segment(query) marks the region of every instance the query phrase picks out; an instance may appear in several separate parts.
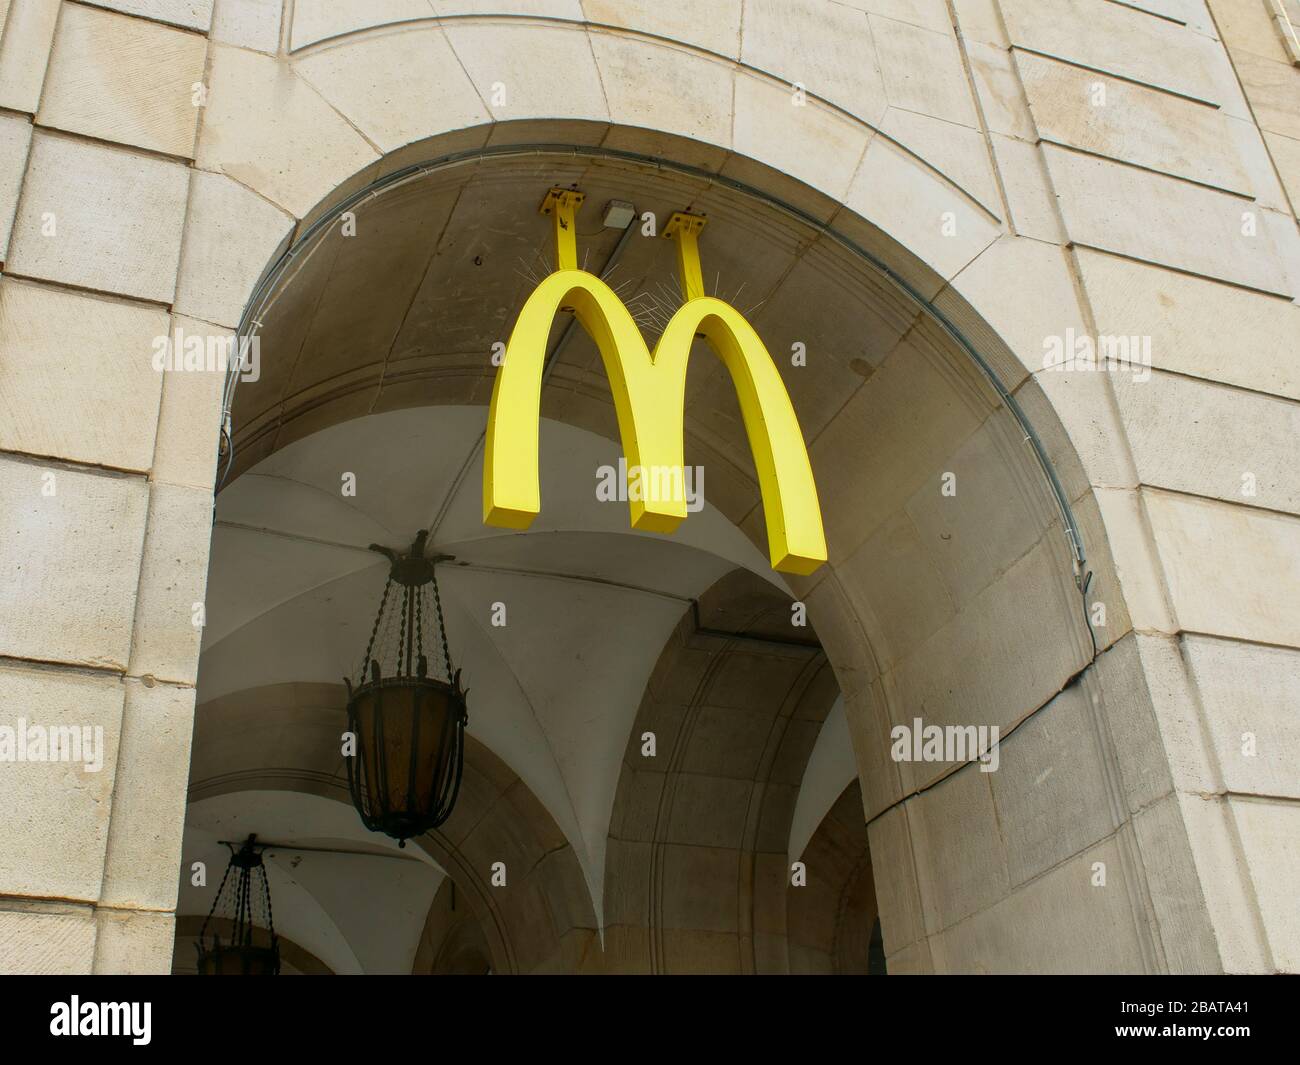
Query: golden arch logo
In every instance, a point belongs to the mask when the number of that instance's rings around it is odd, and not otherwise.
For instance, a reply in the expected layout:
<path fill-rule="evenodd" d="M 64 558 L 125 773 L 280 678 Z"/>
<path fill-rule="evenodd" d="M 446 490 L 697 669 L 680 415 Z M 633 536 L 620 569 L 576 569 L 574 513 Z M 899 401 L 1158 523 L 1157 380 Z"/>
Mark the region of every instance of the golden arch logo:
<path fill-rule="evenodd" d="M 674 213 L 662 235 L 675 240 L 684 299 L 651 353 L 626 305 L 602 279 L 577 267 L 575 214 L 584 197 L 580 192 L 552 188 L 539 209 L 553 218 L 557 268 L 527 298 L 512 332 L 494 386 L 489 413 L 484 461 L 483 518 L 486 525 L 526 529 L 540 511 L 539 444 L 541 391 L 547 339 L 559 308 L 570 308 L 598 347 L 610 383 L 628 467 L 672 471 L 671 484 L 683 485 L 685 396 L 688 360 L 694 336 L 702 335 L 730 372 L 759 476 L 772 568 L 788 573 L 809 574 L 827 560 L 826 547 L 817 493 L 801 430 L 784 384 L 764 344 L 742 314 L 725 301 L 705 295 L 697 241 L 704 217 Z M 670 534 L 687 515 L 685 493 L 676 490 L 665 497 L 630 499 L 632 528 Z"/>

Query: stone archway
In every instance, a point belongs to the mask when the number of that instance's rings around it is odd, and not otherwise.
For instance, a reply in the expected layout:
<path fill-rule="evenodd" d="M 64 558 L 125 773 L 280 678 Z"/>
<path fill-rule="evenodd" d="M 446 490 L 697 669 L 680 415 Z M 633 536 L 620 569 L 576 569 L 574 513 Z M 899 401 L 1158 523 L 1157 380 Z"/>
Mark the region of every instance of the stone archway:
<path fill-rule="evenodd" d="M 1093 647 L 1070 553 L 1081 532 L 1062 529 L 1052 492 L 1066 482 L 1077 492 L 1079 472 L 1045 477 L 1005 396 L 951 332 L 951 320 L 895 287 L 889 273 L 826 239 L 807 220 L 749 216 L 733 188 L 649 170 L 636 159 L 586 153 L 584 179 L 591 188 L 640 187 L 656 203 L 683 196 L 726 224 L 708 246 L 720 263 L 757 262 L 784 240 L 814 283 L 838 272 L 852 310 L 821 317 L 839 337 L 867 322 L 867 336 L 823 346 L 858 389 L 846 404 L 837 393 L 810 391 L 796 374 L 786 375 L 807 423 L 815 469 L 825 497 L 833 560 L 825 572 L 789 585 L 806 602 L 840 680 L 863 777 L 864 811 L 884 836 L 911 831 L 899 804 L 928 793 L 919 805 L 932 805 L 948 793 L 932 789 L 958 766 L 897 766 L 887 758 L 889 730 L 908 717 L 890 707 L 914 706 L 943 723 L 965 722 L 973 702 L 976 720 L 1009 731 L 1044 709 L 1128 621 L 1122 599 L 1108 599 L 1112 622 Z M 522 162 L 510 152 L 475 155 L 473 191 L 467 198 L 455 165 L 411 172 L 392 191 L 341 204 L 362 226 L 354 236 L 331 223 L 294 255 L 292 275 L 269 285 L 255 315 L 262 324 L 264 377 L 236 393 L 235 474 L 329 427 L 394 407 L 473 402 L 487 396 L 493 319 L 482 320 L 461 343 L 469 352 L 405 351 L 401 332 L 389 337 L 386 358 L 348 369 L 348 351 L 372 333 L 324 332 L 371 266 L 369 247 L 391 264 L 406 262 L 395 235 L 409 232 L 427 264 L 400 298 L 401 322 L 421 322 L 423 291 L 452 292 L 451 266 L 470 272 L 496 262 L 480 281 L 490 296 L 467 290 L 466 307 L 515 303 L 525 283 L 511 277 L 500 287 L 502 246 L 474 242 L 474 204 L 490 202 L 503 247 L 537 248 L 535 204 L 517 194 L 521 182 L 576 173 L 572 161 L 532 148 Z M 688 461 L 704 461 L 721 513 L 753 539 L 760 529 L 755 477 L 721 377 L 701 377 L 704 395 L 688 413 Z M 550 379 L 545 414 L 617 440 L 604 383 L 579 336 Z M 922 883 L 945 877 L 946 855 L 930 868 L 891 866 L 909 906 L 919 912 Z M 889 952 L 921 949 L 905 912 L 881 915 Z M 1003 671 L 980 647 L 987 640 L 1026 646 L 1024 671 Z M 440 202 L 438 252 L 403 217 Z M 818 327 L 787 298 L 774 322 L 793 336 Z M 928 916 L 941 929 L 972 916 L 973 899 Z M 1104 552 L 1096 550 L 1097 585 L 1114 591 L 1117 583 Z M 959 505 L 946 506 L 941 485 L 948 474 L 967 487 Z M 1150 955 L 1137 922 L 1126 965 Z M 1078 509 L 1091 530 L 1100 526 L 1085 488 Z M 1095 844 L 1122 826 L 1123 816 L 1096 828 Z M 368 328 L 385 329 L 383 307 L 370 306 Z M 273 360 L 275 352 L 311 351 L 311 359 Z M 651 269 L 652 248 L 633 260 L 633 270 Z M 971 650 L 955 657 L 947 650 L 954 640 Z M 1033 645 L 1045 628 L 1060 635 Z M 1145 875 L 1129 863 L 1125 879 Z M 1127 908 L 1131 897 L 1106 896 Z"/>
<path fill-rule="evenodd" d="M 737 571 L 715 584 L 682 619 L 659 656 L 628 738 L 611 822 L 606 871 L 606 945 L 609 971 L 663 973 L 702 971 L 738 973 L 789 972 L 784 907 L 791 874 L 785 857 L 792 812 L 814 742 L 837 692 L 833 672 L 811 633 L 790 628 L 790 602 L 754 576 Z"/>

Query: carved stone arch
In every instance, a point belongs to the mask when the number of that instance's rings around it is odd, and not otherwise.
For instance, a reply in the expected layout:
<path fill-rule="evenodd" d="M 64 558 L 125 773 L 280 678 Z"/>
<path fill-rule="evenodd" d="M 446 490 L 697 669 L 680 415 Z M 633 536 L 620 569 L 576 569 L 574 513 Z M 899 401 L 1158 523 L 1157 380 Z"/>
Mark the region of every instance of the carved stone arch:
<path fill-rule="evenodd" d="M 664 648 L 649 682 L 629 740 L 615 801 L 607 853 L 605 902 L 607 967 L 614 972 L 789 972 L 786 942 L 787 846 L 793 809 L 810 753 L 837 692 L 833 671 L 810 630 L 791 627 L 790 600 L 747 571 L 733 571 L 702 596 L 696 609 L 686 613 Z M 655 755 L 643 755 L 647 733 L 654 736 Z"/>
<path fill-rule="evenodd" d="M 764 256 L 742 253 L 755 228 L 810 252 L 814 275 L 783 309 L 783 317 L 850 292 L 871 304 L 852 320 L 888 354 L 879 366 L 834 343 L 840 379 L 821 393 L 792 396 L 802 413 L 820 401 L 824 416 L 804 426 L 826 516 L 830 564 L 789 587 L 809 607 L 844 698 L 867 812 L 898 889 L 886 940 L 900 967 L 932 968 L 943 936 L 974 910 L 991 922 L 996 901 L 1031 883 L 1041 868 L 967 884 L 960 840 L 944 833 L 967 785 L 948 764 L 897 764 L 888 755 L 888 732 L 919 708 L 941 721 L 975 714 L 1009 732 L 1041 714 L 1058 721 L 1090 763 L 1090 808 L 1111 813 L 1088 824 L 1085 839 L 1054 832 L 1075 858 L 1132 830 L 1130 814 L 1116 787 L 1118 758 L 1102 700 L 1087 706 L 1062 690 L 1133 630 L 1108 543 L 1088 448 L 1097 437 L 1124 439 L 1113 402 L 1064 402 L 1059 378 L 1039 373 L 1041 338 L 1080 321 L 1077 289 L 1063 248 L 1010 233 L 999 197 L 973 194 L 969 182 L 951 179 L 942 148 L 919 152 L 878 127 L 881 118 L 858 99 L 819 99 L 814 126 L 788 108 L 768 107 L 764 123 L 738 122 L 734 100 L 781 99 L 790 70 L 755 66 L 687 39 L 669 47 L 641 32 L 523 19 L 491 49 L 493 77 L 525 85 L 537 54 L 569 54 L 565 79 L 538 87 L 532 120 L 489 110 L 474 78 L 439 87 L 437 113 L 406 108 L 403 93 L 375 93 L 372 77 L 409 69 L 396 58 L 428 42 L 436 23 L 426 19 L 374 33 L 365 15 L 274 60 L 219 50 L 212 65 L 213 97 L 200 133 L 200 168 L 252 212 L 274 205 L 285 225 L 267 225 L 221 264 L 225 286 L 246 295 L 213 317 L 229 327 L 263 316 L 256 280 L 283 247 L 314 229 L 327 233 L 351 195 L 376 206 L 373 183 L 394 174 L 401 193 L 425 205 L 425 181 L 472 169 L 477 188 L 493 161 L 513 160 L 508 179 L 570 184 L 613 159 L 634 169 L 638 189 L 680 178 L 743 235 L 734 259 L 750 271 Z M 263 380 L 265 404 L 237 411 L 234 472 L 321 428 L 392 406 L 483 403 L 491 375 L 476 338 L 474 354 L 458 350 L 399 376 L 316 358 L 330 373 L 311 381 Z M 710 465 L 718 509 L 757 544 L 763 519 L 742 447 L 699 427 L 725 423 L 731 413 L 707 381 L 700 389 L 695 460 Z M 1089 897 L 1089 927 L 1113 927 L 1122 909 L 1134 935 L 1088 964 L 1160 968 L 1165 962 L 1145 899 L 1146 864 L 1128 847 L 1116 854 L 1131 893 Z M 613 437 L 607 384 L 576 368 L 543 415 Z M 636 95 L 601 90 L 597 68 L 613 62 L 662 73 Z M 706 114 L 680 106 L 682 83 L 724 87 L 733 104 Z M 1132 640 L 1101 666 L 1123 688 L 1142 672 Z M 330 281 L 328 250 L 294 257 L 294 280 Z M 254 131 L 241 127 L 238 117 L 275 88 L 283 102 Z M 1094 630 L 1080 605 L 1084 588 L 1105 589 L 1108 625 Z M 1008 764 L 1027 774 L 1036 758 L 1056 759 L 1025 740 L 1007 746 Z M 933 505 L 939 479 L 954 472 L 962 487 L 960 508 Z M 987 795 L 977 819 L 988 847 L 1004 848 Z M 323 147 L 307 168 L 284 155 L 306 141 Z M 922 898 L 940 880 L 958 885 L 937 909 Z M 483 27 L 464 32 L 469 71 Z M 994 667 L 1008 646 L 1017 649 L 1011 668 Z M 955 931 L 964 957 L 979 942 Z M 399 262 L 380 240 L 377 262 Z M 1086 586 L 1080 544 L 1096 579 Z M 1065 796 L 1039 797 L 1052 811 Z M 1046 891 L 1070 891 L 1061 876 Z"/>

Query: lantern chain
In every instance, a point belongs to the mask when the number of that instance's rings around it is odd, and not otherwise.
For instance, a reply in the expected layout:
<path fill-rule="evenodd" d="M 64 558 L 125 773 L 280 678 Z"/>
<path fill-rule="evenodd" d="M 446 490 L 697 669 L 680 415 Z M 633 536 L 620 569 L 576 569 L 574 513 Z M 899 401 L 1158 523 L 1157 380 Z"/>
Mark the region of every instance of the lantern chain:
<path fill-rule="evenodd" d="M 233 860 L 227 866 L 221 882 L 214 896 L 211 908 L 207 917 L 203 925 L 200 930 L 199 943 L 200 949 L 208 926 L 211 922 L 222 896 L 223 891 L 233 865 Z"/>
<path fill-rule="evenodd" d="M 425 655 L 425 649 L 423 633 L 423 615 L 424 591 L 422 587 L 415 590 L 416 600 L 416 608 L 415 615 L 417 631 L 416 647 L 417 655 L 417 672 L 422 675 L 425 670 L 421 670 L 421 662 L 427 667 L 427 659 Z"/>
<path fill-rule="evenodd" d="M 252 946 L 252 941 L 251 931 L 253 922 L 251 906 L 251 871 L 241 868 L 236 891 L 235 926 L 235 935 L 239 940 L 239 946 Z"/>
<path fill-rule="evenodd" d="M 277 938 L 274 929 L 271 896 L 269 885 L 269 875 L 264 862 L 261 867 L 266 909 L 267 921 L 271 950 L 277 950 Z"/>
<path fill-rule="evenodd" d="M 380 625 L 383 618 L 387 600 L 392 584 L 391 575 L 385 585 L 379 608 L 362 664 L 360 679 L 361 684 L 366 683 L 367 672 Z"/>
<path fill-rule="evenodd" d="M 453 678 L 448 644 L 446 636 L 445 625 L 436 575 L 435 573 L 431 578 L 435 606 L 439 630 L 447 673 L 447 679 L 449 684 L 455 683 Z"/>
<path fill-rule="evenodd" d="M 399 676 L 403 673 L 403 662 L 409 660 L 409 641 L 410 637 L 407 630 L 407 618 L 409 611 L 411 590 L 408 586 L 404 591 L 402 604 L 399 613 L 399 629 L 395 668 Z M 405 671 L 409 674 L 409 668 Z"/>

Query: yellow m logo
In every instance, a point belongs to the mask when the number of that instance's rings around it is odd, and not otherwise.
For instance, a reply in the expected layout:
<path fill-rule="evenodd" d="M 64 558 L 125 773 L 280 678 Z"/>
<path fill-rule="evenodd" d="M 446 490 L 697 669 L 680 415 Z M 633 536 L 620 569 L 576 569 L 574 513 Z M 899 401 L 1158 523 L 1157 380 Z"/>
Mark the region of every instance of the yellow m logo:
<path fill-rule="evenodd" d="M 540 510 L 538 459 L 541 390 L 547 340 L 559 308 L 571 308 L 597 345 L 610 382 L 628 467 L 672 471 L 671 484 L 683 485 L 685 389 L 689 354 L 694 337 L 701 333 L 726 366 L 735 386 L 760 482 L 771 564 L 778 571 L 809 575 L 827 559 L 817 492 L 802 434 L 783 382 L 759 336 L 740 313 L 724 301 L 704 295 L 697 243 L 704 218 L 676 213 L 663 235 L 676 238 L 684 304 L 677 310 L 651 354 L 629 310 L 611 288 L 597 276 L 577 267 L 574 215 L 583 194 L 553 188 L 540 208 L 554 217 L 558 267 L 528 297 L 513 330 L 493 390 L 486 437 L 483 496 L 484 523 L 518 530 L 528 526 Z M 669 497 L 631 499 L 631 524 L 634 529 L 670 533 L 687 515 L 685 494 L 678 490 Z"/>

